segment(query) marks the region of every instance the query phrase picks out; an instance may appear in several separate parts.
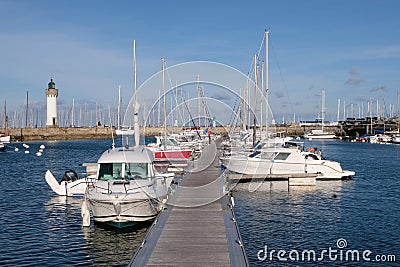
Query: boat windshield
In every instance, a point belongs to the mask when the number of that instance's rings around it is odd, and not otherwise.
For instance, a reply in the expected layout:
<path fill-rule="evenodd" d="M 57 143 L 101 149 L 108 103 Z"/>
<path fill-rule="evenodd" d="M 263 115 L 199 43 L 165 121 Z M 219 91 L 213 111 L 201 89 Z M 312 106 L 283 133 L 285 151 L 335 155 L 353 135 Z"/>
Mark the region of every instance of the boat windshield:
<path fill-rule="evenodd" d="M 164 137 L 161 141 L 161 142 L 164 146 L 164 144 L 167 146 L 179 146 L 179 143 L 174 138 L 170 138 L 164 139 Z M 166 143 L 165 141 L 166 139 Z"/>
<path fill-rule="evenodd" d="M 126 163 L 125 166 L 125 179 L 144 179 L 148 178 L 148 163 Z"/>
<path fill-rule="evenodd" d="M 99 180 L 115 180 L 126 179 L 130 180 L 135 179 L 144 179 L 148 178 L 148 163 L 101 163 L 99 171 Z M 124 172 L 122 171 L 124 166 Z"/>
<path fill-rule="evenodd" d="M 100 164 L 99 175 L 99 179 L 101 180 L 105 180 L 122 179 L 122 163 L 102 163 Z"/>

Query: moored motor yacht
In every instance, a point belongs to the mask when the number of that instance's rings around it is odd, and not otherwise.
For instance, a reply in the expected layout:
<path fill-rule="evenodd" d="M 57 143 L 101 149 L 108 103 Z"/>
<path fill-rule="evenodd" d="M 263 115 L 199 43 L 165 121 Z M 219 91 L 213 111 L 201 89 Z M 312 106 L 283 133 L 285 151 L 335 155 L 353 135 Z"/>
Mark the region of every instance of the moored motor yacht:
<path fill-rule="evenodd" d="M 313 148 L 304 151 L 301 145 L 294 145 L 287 143 L 286 146 L 256 150 L 247 155 L 236 155 L 229 157 L 221 158 L 222 165 L 230 171 L 237 173 L 265 177 L 269 175 L 280 174 L 297 174 L 306 173 L 317 174 L 317 179 L 342 179 L 354 177 L 355 172 L 351 171 L 343 170 L 339 162 L 324 159 L 317 149 Z"/>
<path fill-rule="evenodd" d="M 84 220 L 84 226 L 91 225 L 86 219 L 91 209 L 94 221 L 107 223 L 113 226 L 120 227 L 128 226 L 136 223 L 153 219 L 158 213 L 167 199 L 168 188 L 174 176 L 173 174 L 163 175 L 159 174 L 154 168 L 154 157 L 152 151 L 144 147 L 128 147 L 112 148 L 104 152 L 98 161 L 98 165 L 97 180 L 87 188 L 84 202 L 82 206 L 82 215 L 86 220 Z"/>

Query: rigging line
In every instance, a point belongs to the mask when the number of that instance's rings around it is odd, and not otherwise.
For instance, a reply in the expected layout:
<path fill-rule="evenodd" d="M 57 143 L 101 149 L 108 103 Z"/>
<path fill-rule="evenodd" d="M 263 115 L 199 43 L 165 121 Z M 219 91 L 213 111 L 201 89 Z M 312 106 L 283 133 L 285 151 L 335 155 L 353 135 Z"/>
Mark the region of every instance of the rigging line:
<path fill-rule="evenodd" d="M 211 121 L 211 113 L 209 111 L 208 106 L 205 101 L 207 99 L 205 99 L 206 97 L 205 96 L 203 87 L 200 87 L 200 92 L 201 90 L 202 97 L 201 97 L 204 108 L 205 108 L 206 114 L 208 117 L 209 124 Z"/>
<path fill-rule="evenodd" d="M 195 122 L 191 114 L 186 102 L 184 98 L 182 96 L 182 100 L 185 105 L 186 108 L 188 112 L 190 118 L 196 130 L 196 132 L 198 135 L 200 140 L 202 140 L 201 136 L 199 132 Z M 200 130 L 200 127 L 199 128 Z"/>
<path fill-rule="evenodd" d="M 236 127 L 238 122 L 241 118 L 240 114 L 241 110 L 241 109 L 243 102 L 241 98 L 237 97 L 235 101 L 234 109 L 232 111 L 231 115 L 234 115 L 233 119 L 232 117 L 232 122 L 230 122 L 230 125 L 233 125 L 230 128 L 229 135 L 231 135 L 234 131 L 235 127 Z M 236 107 L 238 99 L 240 99 L 239 104 L 237 107 L 237 111 L 235 112 Z"/>
<path fill-rule="evenodd" d="M 168 67 L 165 67 L 165 68 L 164 72 L 165 71 L 167 75 L 167 77 L 169 81 L 171 88 L 174 88 L 174 85 L 173 85 L 171 77 L 168 70 Z M 176 85 L 175 90 L 173 90 L 173 94 L 175 98 L 175 102 L 177 106 L 179 106 L 178 103 L 177 88 L 178 88 Z M 182 113 L 180 109 L 178 109 L 178 111 L 181 121 L 184 121 L 184 118 Z M 166 66 L 166 63 L 164 63 L 165 65 Z M 172 110 L 171 111 L 172 113 Z"/>
<path fill-rule="evenodd" d="M 269 42 L 270 42 L 272 48 L 272 52 L 274 56 L 279 73 L 281 80 L 283 84 L 284 90 L 287 96 L 288 101 L 290 105 L 291 111 L 293 113 L 294 113 L 293 104 L 290 98 L 290 96 L 287 89 L 286 83 L 283 77 L 282 71 L 280 66 L 276 52 L 273 44 L 271 38 L 269 38 Z"/>
<path fill-rule="evenodd" d="M 263 45 L 264 45 L 264 35 L 263 35 L 258 51 L 257 55 L 257 59 L 259 60 Z M 248 73 L 252 73 L 254 68 L 254 64 L 255 64 L 253 60 L 251 60 L 251 62 L 250 67 Z M 250 74 L 249 77 L 252 77 Z M 246 82 L 247 84 L 247 81 Z"/>
<path fill-rule="evenodd" d="M 237 102 L 239 98 L 237 95 L 235 101 L 234 106 L 231 113 L 230 118 L 228 121 L 228 122 L 231 126 L 233 123 L 233 116 L 235 116 L 236 118 L 237 111 L 235 111 L 236 109 Z"/>
<path fill-rule="evenodd" d="M 178 88 L 179 88 L 177 84 L 174 88 L 172 93 L 175 99 L 175 101 L 176 107 L 173 109 L 178 109 L 178 113 L 181 120 L 182 121 L 184 121 L 183 115 L 181 109 L 179 108 L 180 104 L 179 102 L 178 104 Z M 171 108 L 171 114 L 173 111 L 171 106 Z"/>

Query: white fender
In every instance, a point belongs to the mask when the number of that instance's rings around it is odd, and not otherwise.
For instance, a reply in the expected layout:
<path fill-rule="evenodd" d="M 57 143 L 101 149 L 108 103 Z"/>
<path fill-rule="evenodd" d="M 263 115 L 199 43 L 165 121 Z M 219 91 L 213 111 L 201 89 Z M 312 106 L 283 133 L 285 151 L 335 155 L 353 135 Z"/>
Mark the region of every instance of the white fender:
<path fill-rule="evenodd" d="M 53 175 L 48 169 L 45 175 L 45 179 L 48 184 L 52 190 L 56 193 L 61 196 L 65 196 L 67 195 L 65 182 L 61 182 L 63 183 L 59 184 Z"/>
<path fill-rule="evenodd" d="M 89 227 L 90 225 L 90 212 L 87 204 L 86 199 L 85 199 L 82 204 L 81 208 L 82 224 L 83 227 Z"/>

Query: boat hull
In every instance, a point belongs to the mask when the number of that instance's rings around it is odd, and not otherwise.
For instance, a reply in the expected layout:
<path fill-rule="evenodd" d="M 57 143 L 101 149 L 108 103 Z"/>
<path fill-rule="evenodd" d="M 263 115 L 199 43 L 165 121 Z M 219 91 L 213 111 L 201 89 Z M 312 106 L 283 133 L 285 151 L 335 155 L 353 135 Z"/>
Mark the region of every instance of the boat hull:
<path fill-rule="evenodd" d="M 123 227 L 131 225 L 136 223 L 148 221 L 154 219 L 157 215 L 159 211 L 157 203 L 154 199 L 143 199 L 118 201 L 114 200 L 101 200 L 93 198 L 88 199 L 92 212 L 94 221 L 105 223 L 118 227 Z"/>
<path fill-rule="evenodd" d="M 258 160 L 253 158 L 241 157 L 233 157 L 229 158 L 221 159 L 222 165 L 226 167 L 229 171 L 243 174 L 254 175 L 266 175 L 271 174 L 271 171 L 272 161 L 266 161 Z"/>
<path fill-rule="evenodd" d="M 270 175 L 287 175 L 304 173 L 305 174 L 317 174 L 316 179 L 323 180 L 336 180 L 352 178 L 356 173 L 352 171 L 343 170 L 338 162 L 326 160 L 304 160 L 301 162 L 297 161 L 285 161 L 261 159 L 242 157 L 232 157 L 230 158 L 222 158 L 221 161 L 222 165 L 226 167 L 229 171 L 242 174 L 263 177 Z"/>

